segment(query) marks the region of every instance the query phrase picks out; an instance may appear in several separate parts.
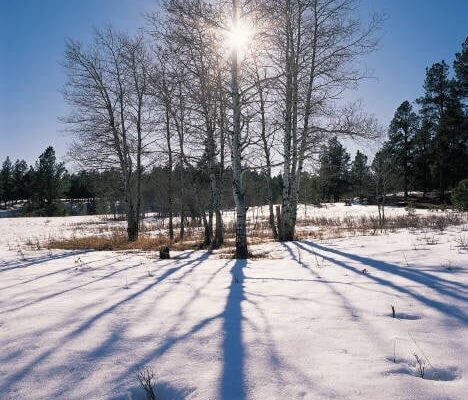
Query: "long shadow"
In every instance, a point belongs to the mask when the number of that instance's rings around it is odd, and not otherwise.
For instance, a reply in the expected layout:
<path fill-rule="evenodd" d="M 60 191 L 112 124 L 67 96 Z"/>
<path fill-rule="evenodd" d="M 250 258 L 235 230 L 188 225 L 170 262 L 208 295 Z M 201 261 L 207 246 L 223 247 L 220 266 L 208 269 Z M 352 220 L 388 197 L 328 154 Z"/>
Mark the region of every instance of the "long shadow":
<path fill-rule="evenodd" d="M 186 262 L 177 267 L 174 267 L 169 269 L 159 276 L 157 277 L 155 281 L 147 285 L 123 299 L 117 302 L 106 308 L 97 314 L 81 325 L 78 329 L 73 332 L 73 336 L 78 336 L 81 332 L 86 330 L 98 320 L 105 315 L 113 311 L 124 304 L 130 302 L 169 277 L 192 262 Z M 208 258 L 209 254 L 203 253 L 201 256 L 191 261 L 198 265 Z"/>
<path fill-rule="evenodd" d="M 312 381 L 309 376 L 300 369 L 289 363 L 281 355 L 279 350 L 276 345 L 272 335 L 272 328 L 265 312 L 257 302 L 248 298 L 248 296 L 245 301 L 255 308 L 263 321 L 265 327 L 258 340 L 260 341 L 264 341 L 268 349 L 267 354 L 266 354 L 270 361 L 269 365 L 271 373 L 276 377 L 276 382 L 280 384 L 282 388 L 288 383 L 284 378 L 283 373 L 286 371 L 294 375 L 297 381 L 304 385 L 308 386 L 309 391 L 313 390 L 319 393 L 323 397 L 330 393 L 323 390 L 320 385 Z M 281 397 L 284 398 L 284 392 Z M 252 293 L 245 293 L 248 295 Z"/>
<path fill-rule="evenodd" d="M 320 279 L 319 275 L 310 269 L 309 267 L 304 261 L 300 260 L 299 259 L 298 257 L 290 247 L 284 242 L 280 242 L 280 245 L 287 250 L 291 258 L 298 264 L 303 268 L 308 270 L 311 274 L 319 278 Z"/>
<path fill-rule="evenodd" d="M 138 264 L 133 264 L 109 273 L 103 276 L 79 285 L 76 285 L 70 288 L 46 295 L 32 301 L 15 306 L 5 310 L 0 311 L 0 315 L 6 313 L 20 310 L 32 305 L 46 301 L 56 297 L 73 291 L 93 284 L 107 279 L 113 276 L 126 271 L 132 269 L 141 265 L 141 263 L 136 263 Z"/>
<path fill-rule="evenodd" d="M 64 326 L 70 325 L 76 321 L 78 315 L 88 308 L 88 306 L 83 306 L 67 321 L 61 321 L 61 322 L 47 327 L 40 330 L 36 330 L 34 334 L 40 336 L 47 335 L 49 331 L 60 329 Z M 192 259 L 186 262 L 179 266 L 179 268 L 185 267 L 193 261 L 193 264 L 190 270 L 194 270 L 192 269 L 203 262 L 204 257 L 197 257 L 199 258 Z M 169 289 L 163 292 L 159 291 L 158 290 L 158 294 L 153 298 L 156 300 L 162 298 L 167 293 Z M 189 251 L 186 256 L 174 258 L 175 261 L 188 259 L 193 252 L 194 251 Z M 118 289 L 108 296 L 111 297 L 117 293 L 122 291 L 122 287 Z M 106 343 L 109 341 L 108 340 L 100 345 L 100 348 L 105 347 L 109 347 Z M 124 271 L 120 269 L 110 274 L 111 275 Z M 85 264 L 89 264 L 98 261 L 103 261 L 103 259 L 98 260 L 94 260 Z M 119 332 L 124 330 L 122 326 L 119 327 Z M 150 307 L 154 307 L 154 303 L 152 302 Z M 141 276 L 136 279 L 141 280 Z M 204 256 L 208 257 L 209 253 Z M 146 366 L 143 362 L 142 366 Z M 115 339 L 118 336 L 114 335 Z M 97 280 L 103 279 L 102 277 Z M 0 362 L 2 359 L 0 356 Z M 6 360 L 9 358 L 3 358 Z M 107 266 L 108 264 L 104 265 Z"/>
<path fill-rule="evenodd" d="M 52 272 L 44 274 L 45 275 L 36 276 L 33 278 L 13 284 L 0 288 L 0 290 L 4 290 L 8 289 L 33 282 L 58 274 L 76 269 L 75 265 L 66 268 L 62 268 Z M 82 264 L 82 266 L 87 266 L 94 263 L 106 260 L 108 266 L 110 260 L 118 258 L 117 254 L 116 256 L 103 258 L 103 259 L 92 260 Z M 49 258 L 49 260 L 53 260 L 53 258 Z M 101 266 L 96 268 L 103 268 Z"/>
<path fill-rule="evenodd" d="M 51 347 L 35 358 L 25 366 L 15 373 L 7 378 L 3 385 L 0 386 L 0 393 L 5 393 L 14 384 L 25 377 L 29 372 L 53 354 L 56 348 L 62 346 L 67 343 L 76 338 L 81 334 L 91 328 L 98 320 L 112 312 L 121 306 L 133 300 L 149 290 L 179 270 L 193 263 L 200 264 L 209 257 L 209 253 L 203 253 L 202 255 L 194 259 L 184 262 L 180 266 L 169 269 L 155 279 L 156 280 L 121 300 L 107 307 L 84 322 L 78 327 L 64 336 L 60 343 L 56 343 L 55 347 Z M 106 343 L 106 346 L 110 346 L 112 343 Z M 106 350 L 101 348 L 101 350 Z"/>
<path fill-rule="evenodd" d="M 51 256 L 45 255 L 47 256 L 42 256 L 31 259 L 26 259 L 18 265 L 15 261 L 4 262 L 0 263 L 0 272 L 5 272 L 10 270 L 27 268 L 34 265 L 38 265 L 49 261 L 71 257 L 84 254 L 88 252 L 86 249 L 82 251 L 75 251 L 63 253 Z M 13 264 L 13 266 L 9 265 Z"/>
<path fill-rule="evenodd" d="M 323 280 L 322 279 L 319 274 L 309 267 L 304 261 L 300 261 L 291 249 L 287 245 L 283 244 L 289 251 L 293 259 L 304 268 L 308 270 L 311 274 L 321 280 L 336 297 L 340 299 L 343 307 L 350 315 L 351 319 L 355 320 L 359 320 L 359 314 L 356 308 L 354 307 L 346 296 L 334 287 L 334 286 L 331 282 Z M 308 249 L 307 249 L 299 243 L 295 242 L 296 246 L 308 252 L 312 252 Z M 315 257 L 317 255 L 314 253 Z"/>
<path fill-rule="evenodd" d="M 242 337 L 242 323 L 243 319 L 241 305 L 245 299 L 244 288 L 244 274 L 243 270 L 246 265 L 246 260 L 236 260 L 231 270 L 232 279 L 226 304 L 223 314 L 223 342 L 222 346 L 223 354 L 223 366 L 220 391 L 220 398 L 225 400 L 232 399 L 242 400 L 246 398 L 245 377 L 245 354 Z"/>
<path fill-rule="evenodd" d="M 400 276 L 404 278 L 430 287 L 438 291 L 442 294 L 460 299 L 461 300 L 466 300 L 466 296 L 460 296 L 458 292 L 460 289 L 465 291 L 468 290 L 468 285 L 461 282 L 454 282 L 418 269 L 413 269 L 386 262 L 368 257 L 361 256 L 335 249 L 327 247 L 311 242 L 304 242 L 304 244 L 317 248 L 317 249 L 333 253 L 367 265 L 379 270 Z M 451 289 L 447 289 L 447 285 L 452 287 Z"/>
<path fill-rule="evenodd" d="M 313 275 L 318 277 L 321 283 L 325 284 L 331 292 L 341 302 L 343 310 L 346 310 L 351 321 L 359 322 L 360 330 L 369 338 L 369 342 L 375 343 L 378 347 L 382 348 L 385 344 L 379 331 L 374 328 L 372 324 L 367 321 L 361 314 L 359 310 L 347 295 L 345 291 L 337 289 L 335 286 L 337 282 L 324 279 L 318 276 L 317 272 L 304 261 L 299 260 L 297 256 L 287 245 L 283 244 L 289 251 L 293 259 L 304 268 L 305 268 Z M 324 261 L 326 258 L 321 254 L 317 254 L 314 249 L 307 248 L 299 242 L 294 242 L 296 247 L 314 255 L 317 263 L 317 256 L 323 257 Z M 349 286 L 356 286 L 350 283 Z M 352 337 L 350 337 L 350 342 L 352 342 Z M 360 270 L 359 273 L 363 273 Z"/>
<path fill-rule="evenodd" d="M 422 274 L 410 274 L 402 271 L 402 267 L 396 265 L 366 257 L 359 256 L 313 243 L 311 242 L 304 242 L 307 246 L 354 260 L 382 271 L 395 274 L 433 289 L 442 294 L 448 295 L 452 297 L 466 300 L 466 297 L 461 296 L 450 291 L 436 286 L 428 285 L 429 281 L 438 278 L 426 273 Z M 387 279 L 375 276 L 367 273 L 366 277 L 382 285 L 390 287 L 397 291 L 408 295 L 437 311 L 459 320 L 465 324 L 468 322 L 466 314 L 458 307 L 454 305 L 441 302 L 430 298 L 416 292 L 404 286 L 398 285 Z M 320 256 L 332 263 L 348 270 L 362 275 L 362 271 L 346 263 L 321 253 Z M 313 252 L 311 248 L 306 251 Z"/>
<path fill-rule="evenodd" d="M 180 307 L 180 311 L 177 315 L 178 319 L 167 331 L 165 335 L 167 338 L 162 344 L 152 351 L 130 365 L 125 372 L 119 375 L 116 379 L 116 381 L 120 382 L 128 376 L 133 374 L 138 370 L 145 367 L 155 359 L 162 356 L 178 343 L 192 336 L 223 316 L 223 313 L 219 313 L 215 315 L 205 318 L 190 328 L 192 329 L 181 335 L 176 335 L 176 331 L 186 315 L 189 305 L 193 303 L 200 294 L 203 289 L 212 282 L 215 277 L 230 263 L 226 262 L 212 274 L 202 286 L 197 288 L 187 301 Z M 163 297 L 171 288 L 165 291 L 167 292 L 161 293 L 155 297 L 153 301 L 149 307 L 154 307 L 156 301 Z M 181 276 L 185 277 L 194 268 L 190 268 Z M 181 282 L 181 277 L 179 277 L 178 282 Z M 145 311 L 144 314 L 149 311 Z"/>
<path fill-rule="evenodd" d="M 177 313 L 178 321 L 171 326 L 167 331 L 167 335 L 173 336 L 179 326 L 181 321 L 183 321 L 188 312 L 190 306 L 200 295 L 201 291 L 209 285 L 216 277 L 229 263 L 229 261 L 227 261 L 217 269 L 214 273 L 210 275 L 206 282 L 194 290 L 192 294 L 186 302 L 180 306 L 180 311 Z M 152 303 L 149 307 L 153 308 L 160 297 L 156 297 Z M 149 309 L 145 309 L 142 315 L 146 315 L 149 311 Z M 182 282 L 180 277 L 177 283 Z M 183 276 L 188 275 L 185 272 Z M 175 283 L 172 285 L 170 286 L 175 286 Z M 173 289 L 172 287 L 167 290 Z"/>
<path fill-rule="evenodd" d="M 128 370 L 128 374 L 133 370 L 144 367 L 151 360 L 161 357 L 178 343 L 183 341 L 207 327 L 213 322 L 222 319 L 223 337 L 222 347 L 223 357 L 223 367 L 219 390 L 219 399 L 226 400 L 236 399 L 237 400 L 244 400 L 246 397 L 244 363 L 244 347 L 242 341 L 242 323 L 243 319 L 241 307 L 241 303 L 245 299 L 244 288 L 244 274 L 243 270 L 246 265 L 246 260 L 236 260 L 230 271 L 232 277 L 232 281 L 229 287 L 229 292 L 224 310 L 219 313 L 206 318 L 200 321 L 183 334 L 175 336 L 169 336 L 161 345 L 134 364 Z"/>

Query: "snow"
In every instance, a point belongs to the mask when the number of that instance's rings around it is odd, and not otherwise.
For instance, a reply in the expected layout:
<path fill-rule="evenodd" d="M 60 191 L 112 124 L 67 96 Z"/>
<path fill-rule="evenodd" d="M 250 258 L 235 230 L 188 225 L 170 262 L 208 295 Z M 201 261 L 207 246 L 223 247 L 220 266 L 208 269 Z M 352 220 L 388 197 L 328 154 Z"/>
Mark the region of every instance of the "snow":
<path fill-rule="evenodd" d="M 99 223 L 98 217 L 73 217 L 69 218 L 4 218 L 0 220 L 0 399 L 145 399 L 136 380 L 137 369 L 147 366 L 155 370 L 157 381 L 157 391 L 162 399 L 409 399 L 465 399 L 468 392 L 467 313 L 468 253 L 460 247 L 458 238 L 468 235 L 463 225 L 432 234 L 437 239 L 429 246 L 425 232 L 407 230 L 376 236 L 358 236 L 324 241 L 262 244 L 252 249 L 265 257 L 246 261 L 225 260 L 220 254 L 194 251 L 177 252 L 171 260 L 157 260 L 155 254 L 128 252 L 74 252 L 37 250 L 24 246 L 24 241 L 54 235 L 72 235 L 78 222 Z M 308 208 L 307 213 L 334 214 L 375 212 L 369 206 Z M 425 362 L 425 379 L 420 379 L 414 352 Z M 392 304 L 397 318 L 392 318 Z"/>

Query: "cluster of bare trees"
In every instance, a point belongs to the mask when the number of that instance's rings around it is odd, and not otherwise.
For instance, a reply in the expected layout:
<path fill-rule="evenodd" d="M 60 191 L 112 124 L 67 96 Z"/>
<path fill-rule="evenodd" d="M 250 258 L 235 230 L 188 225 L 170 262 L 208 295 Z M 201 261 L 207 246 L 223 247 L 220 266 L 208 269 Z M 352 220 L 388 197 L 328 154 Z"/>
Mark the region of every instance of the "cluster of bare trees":
<path fill-rule="evenodd" d="M 236 214 L 236 258 L 247 258 L 246 209 L 243 176 L 248 169 L 262 170 L 270 179 L 274 170 L 281 170 L 283 178 L 282 203 L 275 218 L 272 195 L 269 196 L 270 224 L 273 236 L 280 240 L 294 240 L 301 173 L 325 139 L 333 135 L 374 136 L 379 132 L 375 120 L 363 113 L 358 104 L 339 106 L 343 94 L 367 75 L 359 64 L 362 56 L 376 49 L 380 18 L 374 17 L 365 25 L 357 18 L 357 0 L 166 0 L 154 14 L 147 16 L 144 33 L 132 38 L 110 28 L 96 32 L 94 42 L 87 46 L 72 41 L 66 44 L 65 64 L 69 77 L 64 93 L 74 112 L 66 119 L 75 138 L 72 153 L 84 166 L 96 168 L 118 168 L 122 176 L 128 220 L 128 239 L 137 240 L 139 227 L 142 171 L 155 163 L 166 164 L 168 172 L 168 187 L 159 189 L 166 192 L 169 200 L 169 236 L 175 238 L 172 218 L 179 217 L 180 239 L 184 237 L 184 204 L 177 210 L 172 206 L 173 182 L 179 181 L 177 186 L 192 193 L 198 189 L 193 180 L 186 181 L 186 175 L 177 171 L 203 167 L 209 178 L 209 202 L 191 205 L 202 210 L 205 233 L 205 245 L 218 246 L 224 242 L 220 192 L 225 172 L 230 170 Z M 201 196 L 190 197 L 196 203 Z"/>

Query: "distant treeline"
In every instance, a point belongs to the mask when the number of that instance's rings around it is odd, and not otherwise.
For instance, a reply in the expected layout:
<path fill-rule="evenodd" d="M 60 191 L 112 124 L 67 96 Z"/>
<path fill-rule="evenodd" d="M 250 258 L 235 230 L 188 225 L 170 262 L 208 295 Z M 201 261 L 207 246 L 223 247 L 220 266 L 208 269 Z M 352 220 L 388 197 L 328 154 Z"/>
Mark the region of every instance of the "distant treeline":
<path fill-rule="evenodd" d="M 92 171 L 82 170 L 76 173 L 69 173 L 63 163 L 57 162 L 53 147 L 48 147 L 33 166 L 28 166 L 24 160 L 11 161 L 9 157 L 3 162 L 0 174 L 0 200 L 3 208 L 16 205 L 21 206 L 22 215 L 52 216 L 57 215 L 110 214 L 117 216 L 125 213 L 124 191 L 118 170 Z M 304 203 L 311 204 L 355 198 L 371 203 L 375 203 L 379 194 L 376 188 L 379 172 L 379 162 L 383 149 L 379 153 L 370 165 L 367 156 L 358 150 L 353 159 L 335 136 L 321 148 L 317 158 L 317 167 L 313 173 L 306 172 L 302 174 L 299 200 Z M 172 183 L 174 192 L 170 199 L 168 195 L 169 179 L 168 166 L 155 166 L 142 174 L 142 213 L 153 212 L 166 217 L 172 210 L 173 216 L 182 216 L 193 219 L 202 219 L 201 210 L 207 210 L 209 206 L 209 176 L 203 166 L 196 166 L 189 169 L 176 166 L 172 173 L 183 178 Z M 268 203 L 269 195 L 267 175 L 263 171 L 252 170 L 245 173 L 244 181 L 247 205 L 252 206 L 264 205 Z M 404 175 L 400 173 L 401 165 L 395 161 L 388 163 L 389 169 L 387 192 L 403 192 L 405 187 Z M 228 167 L 223 175 L 222 196 L 221 201 L 225 208 L 233 208 L 231 175 Z M 427 192 L 437 188 L 437 180 L 431 177 L 429 186 L 424 187 L 424 181 L 417 181 L 418 171 L 413 167 L 408 175 L 410 180 L 409 189 Z M 271 178 L 273 203 L 281 203 L 282 176 L 279 174 Z M 185 182 L 183 190 L 180 186 L 180 182 Z M 403 201 L 404 195 L 397 198 Z M 428 200 L 423 196 L 420 200 Z M 386 143 L 384 148 L 390 145 Z"/>

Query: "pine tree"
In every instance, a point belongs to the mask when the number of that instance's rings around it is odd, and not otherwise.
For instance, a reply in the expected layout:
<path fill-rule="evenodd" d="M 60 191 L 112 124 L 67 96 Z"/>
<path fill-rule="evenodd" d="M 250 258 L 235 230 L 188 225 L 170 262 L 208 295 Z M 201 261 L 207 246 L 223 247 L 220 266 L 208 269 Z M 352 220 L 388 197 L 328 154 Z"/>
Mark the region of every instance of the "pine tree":
<path fill-rule="evenodd" d="M 468 36 L 462 45 L 462 50 L 460 53 L 456 53 L 454 63 L 454 68 L 456 76 L 457 85 L 460 91 L 461 96 L 466 100 L 468 97 Z"/>
<path fill-rule="evenodd" d="M 350 174 L 350 182 L 353 190 L 353 194 L 357 196 L 362 199 L 364 197 L 367 187 L 370 176 L 369 169 L 367 162 L 368 161 L 367 156 L 358 150 L 352 163 Z"/>
<path fill-rule="evenodd" d="M 13 196 L 13 188 L 12 169 L 12 165 L 11 161 L 8 156 L 2 165 L 2 168 L 0 172 L 0 185 L 2 188 L 2 199 L 4 203 L 5 209 L 8 202 L 12 200 Z"/>
<path fill-rule="evenodd" d="M 40 156 L 35 168 L 34 181 L 35 196 L 39 207 L 46 207 L 51 206 L 56 199 L 60 198 L 64 191 L 64 177 L 66 170 L 63 163 L 58 163 L 56 159 L 55 152 L 53 148 L 50 145 Z"/>
<path fill-rule="evenodd" d="M 391 122 L 389 129 L 389 149 L 391 154 L 402 174 L 404 193 L 404 199 L 407 200 L 408 196 L 408 191 L 410 179 L 410 171 L 413 161 L 413 149 L 412 148 L 417 130 L 417 115 L 413 110 L 411 105 L 408 101 L 404 101 L 397 109 Z"/>
<path fill-rule="evenodd" d="M 434 124 L 432 124 L 430 120 L 421 115 L 421 122 L 414 139 L 413 146 L 413 174 L 415 187 L 423 191 L 423 199 L 425 199 L 428 191 L 433 187 L 432 180 L 431 168 L 433 161 L 433 149 L 432 140 L 434 133 Z"/>
<path fill-rule="evenodd" d="M 442 204 L 445 200 L 445 193 L 447 186 L 447 180 L 449 159 L 450 139 L 450 135 L 445 115 L 453 98 L 453 92 L 454 82 L 449 79 L 449 66 L 443 61 L 433 65 L 426 70 L 426 78 L 424 84 L 425 95 L 417 100 L 422 107 L 422 112 L 425 116 L 435 127 L 435 134 L 433 140 L 435 160 L 435 167 L 438 175 L 439 185 L 439 200 Z"/>
<path fill-rule="evenodd" d="M 454 86 L 446 110 L 441 120 L 440 125 L 441 139 L 445 141 L 446 155 L 446 186 L 453 189 L 460 181 L 468 176 L 468 119 L 459 97 L 460 92 Z"/>
<path fill-rule="evenodd" d="M 451 187 L 455 187 L 460 181 L 468 176 L 468 36 L 462 45 L 462 51 L 456 54 L 453 66 L 456 77 L 450 103 L 444 123 L 449 133 L 452 137 L 450 149 L 450 167 Z"/>
<path fill-rule="evenodd" d="M 320 158 L 320 169 L 319 173 L 322 184 L 322 191 L 323 197 L 330 199 L 331 197 L 336 202 L 340 201 L 341 195 L 348 190 L 349 182 L 349 170 L 350 156 L 336 137 L 333 137 L 324 148 Z"/>
<path fill-rule="evenodd" d="M 13 196 L 14 200 L 25 200 L 27 197 L 27 192 L 26 185 L 25 176 L 28 170 L 28 166 L 25 160 L 16 160 L 13 169 L 12 173 L 13 189 Z"/>

